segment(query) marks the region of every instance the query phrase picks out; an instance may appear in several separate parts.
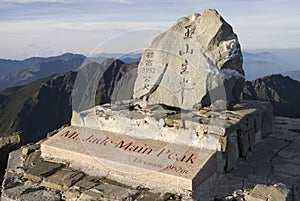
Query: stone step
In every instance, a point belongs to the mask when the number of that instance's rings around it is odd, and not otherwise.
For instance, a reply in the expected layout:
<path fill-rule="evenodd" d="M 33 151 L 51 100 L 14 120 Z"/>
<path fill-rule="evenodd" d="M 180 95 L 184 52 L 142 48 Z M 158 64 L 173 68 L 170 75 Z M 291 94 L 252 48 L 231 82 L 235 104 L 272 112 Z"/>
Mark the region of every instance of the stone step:
<path fill-rule="evenodd" d="M 204 185 L 206 180 L 213 180 L 217 171 L 217 152 L 211 150 L 192 147 L 186 145 L 163 142 L 149 139 L 142 139 L 130 137 L 120 134 L 80 127 L 70 126 L 62 129 L 56 134 L 41 144 L 42 157 L 49 159 L 70 163 L 70 167 L 75 167 L 88 174 L 96 176 L 104 176 L 132 186 L 144 186 L 152 188 L 159 188 L 166 187 L 177 190 L 192 190 L 199 186 Z"/>

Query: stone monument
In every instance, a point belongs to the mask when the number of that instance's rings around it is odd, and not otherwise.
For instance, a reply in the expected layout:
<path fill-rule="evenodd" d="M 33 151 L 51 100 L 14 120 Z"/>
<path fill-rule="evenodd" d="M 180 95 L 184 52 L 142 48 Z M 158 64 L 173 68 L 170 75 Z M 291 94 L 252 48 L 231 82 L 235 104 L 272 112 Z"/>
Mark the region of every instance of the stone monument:
<path fill-rule="evenodd" d="M 206 10 L 200 15 L 195 13 L 180 19 L 167 32 L 163 33 L 156 37 L 149 48 L 144 51 L 138 70 L 138 76 L 135 85 L 133 98 L 148 100 L 146 101 L 150 104 L 164 104 L 190 110 L 196 105 L 199 104 L 207 106 L 213 101 L 220 99 L 225 99 L 230 102 L 238 102 L 244 85 L 244 72 L 242 68 L 242 55 L 240 46 L 238 39 L 231 26 L 218 14 L 216 10 Z"/>
<path fill-rule="evenodd" d="M 63 128 L 55 135 L 51 137 L 41 144 L 42 157 L 48 160 L 67 162 L 72 167 L 80 170 L 91 175 L 101 175 L 106 177 L 131 186 L 143 186 L 153 189 L 167 189 L 175 192 L 194 191 L 205 188 L 216 181 L 219 175 L 232 169 L 240 157 L 245 157 L 249 151 L 253 150 L 256 144 L 271 132 L 272 124 L 272 111 L 269 104 L 260 102 L 240 101 L 240 95 L 244 85 L 244 72 L 242 68 L 242 57 L 240 45 L 238 39 L 231 26 L 214 10 L 206 10 L 201 14 L 194 14 L 181 18 L 168 30 L 155 38 L 149 48 L 144 51 L 138 67 L 136 80 L 134 85 L 133 100 L 114 100 L 109 104 L 100 105 L 81 111 L 73 111 L 71 126 Z"/>

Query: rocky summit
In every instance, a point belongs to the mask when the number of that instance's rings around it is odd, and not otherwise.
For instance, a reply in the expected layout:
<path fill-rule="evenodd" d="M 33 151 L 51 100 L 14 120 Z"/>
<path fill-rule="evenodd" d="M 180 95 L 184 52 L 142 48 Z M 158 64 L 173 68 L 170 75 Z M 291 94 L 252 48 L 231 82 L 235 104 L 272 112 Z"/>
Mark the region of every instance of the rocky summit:
<path fill-rule="evenodd" d="M 240 158 L 246 157 L 249 151 L 254 149 L 255 145 L 271 133 L 272 125 L 272 110 L 268 103 L 249 101 L 240 102 L 239 98 L 244 84 L 244 73 L 242 67 L 242 56 L 238 40 L 232 29 L 215 10 L 206 10 L 202 15 L 194 14 L 180 19 L 166 32 L 156 37 L 149 48 L 145 50 L 138 68 L 133 90 L 133 99 L 113 101 L 109 103 L 79 110 L 73 110 L 71 125 L 54 136 L 41 144 L 42 158 L 52 158 L 74 164 L 85 173 L 91 167 L 96 170 L 96 175 L 105 175 L 109 178 L 130 186 L 137 186 L 142 185 L 153 190 L 167 189 L 171 192 L 182 192 L 203 190 L 218 180 L 218 176 L 226 171 L 232 170 Z M 94 159 L 101 160 L 100 164 L 91 159 L 91 154 Z M 231 103 L 231 107 L 226 108 L 225 103 Z M 80 156 L 82 163 L 76 160 Z"/>
<path fill-rule="evenodd" d="M 206 106 L 215 101 L 221 99 L 227 102 L 238 102 L 244 85 L 244 71 L 242 67 L 243 60 L 240 45 L 237 37 L 232 28 L 219 14 L 216 10 L 209 9 L 204 11 L 201 15 L 195 13 L 179 19 L 169 30 L 161 34 L 154 39 L 150 47 L 143 52 L 142 58 L 138 68 L 138 74 L 134 89 L 134 98 L 147 100 L 151 104 L 163 104 L 177 107 L 185 109 L 191 109 L 196 106 Z"/>
<path fill-rule="evenodd" d="M 244 72 L 242 68 L 242 56 L 238 40 L 231 27 L 215 10 L 205 10 L 202 15 L 194 14 L 180 19 L 166 32 L 156 37 L 149 48 L 144 51 L 135 82 L 120 82 L 134 88 L 114 89 L 120 92 L 132 94 L 134 99 L 127 100 L 128 96 L 122 96 L 121 100 L 110 99 L 109 103 L 95 106 L 95 95 L 83 86 L 94 86 L 94 82 L 98 84 L 98 65 L 87 65 L 77 73 L 75 84 L 80 80 L 80 87 L 74 87 L 73 105 L 79 105 L 73 111 L 71 126 L 64 127 L 52 133 L 48 138 L 37 144 L 25 147 L 20 151 L 11 154 L 3 183 L 2 198 L 9 200 L 24 200 L 28 198 L 51 197 L 55 200 L 154 200 L 155 196 L 165 200 L 220 200 L 216 193 L 208 199 L 204 197 L 215 191 L 210 189 L 225 181 L 230 186 L 231 179 L 222 180 L 237 169 L 243 172 L 243 167 L 239 167 L 239 162 L 249 158 L 263 140 L 267 140 L 272 130 L 272 109 L 269 103 L 258 101 L 239 101 L 244 82 Z M 250 198 L 268 197 L 270 193 L 264 195 L 260 192 L 267 190 L 271 192 L 283 191 L 290 201 L 292 187 L 282 188 L 278 185 L 274 186 L 273 180 L 257 186 L 251 185 Z M 106 67 L 111 66 L 111 61 L 105 61 L 99 66 Z M 234 183 L 234 190 L 241 188 L 241 182 Z M 219 195 L 229 195 L 235 192 L 230 190 Z M 135 74 L 124 80 L 135 80 Z M 275 155 L 271 158 L 270 163 L 279 152 L 275 150 Z M 231 107 L 226 108 L 224 103 L 230 103 Z M 277 184 L 281 179 L 273 179 Z M 235 199 L 244 195 L 240 193 Z M 268 170 L 268 181 L 271 177 Z M 260 149 L 260 155 L 265 151 Z M 270 154 L 274 150 L 267 150 Z M 92 99 L 93 105 L 88 101 Z M 240 177 L 235 178 L 240 181 Z"/>

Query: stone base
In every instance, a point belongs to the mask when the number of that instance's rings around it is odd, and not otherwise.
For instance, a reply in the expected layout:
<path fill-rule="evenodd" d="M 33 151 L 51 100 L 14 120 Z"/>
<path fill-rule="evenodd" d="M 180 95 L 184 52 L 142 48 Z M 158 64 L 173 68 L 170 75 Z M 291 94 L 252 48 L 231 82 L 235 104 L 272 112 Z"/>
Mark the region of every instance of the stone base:
<path fill-rule="evenodd" d="M 225 174 L 220 175 L 217 183 L 210 183 L 216 179 L 216 173 L 204 182 L 205 186 L 213 185 L 211 189 L 197 188 L 192 192 L 186 192 L 186 194 L 175 194 L 163 192 L 153 192 L 152 189 L 139 188 L 133 188 L 116 181 L 110 180 L 104 177 L 97 177 L 85 175 L 81 178 L 82 173 L 70 167 L 68 163 L 55 165 L 51 164 L 46 172 L 43 167 L 50 162 L 39 162 L 45 160 L 39 157 L 39 146 L 31 145 L 10 153 L 7 169 L 4 179 L 1 200 L 64 200 L 68 201 L 81 200 L 96 200 L 100 198 L 110 200 L 129 200 L 133 198 L 137 201 L 154 200 L 161 201 L 172 200 L 176 201 L 207 200 L 218 200 L 222 201 L 229 200 L 258 200 L 277 199 L 289 201 L 298 201 L 300 197 L 300 187 L 297 178 L 299 174 L 300 164 L 299 154 L 300 134 L 300 119 L 292 119 L 279 117 L 275 117 L 273 132 L 257 145 L 252 153 L 247 155 L 247 160 L 239 160 L 235 168 L 231 171 Z M 42 182 L 36 182 L 35 176 L 41 176 Z"/>
<path fill-rule="evenodd" d="M 177 192 L 202 188 L 207 188 L 207 184 L 216 182 L 215 178 L 222 172 L 231 170 L 236 164 L 240 157 L 246 157 L 248 152 L 254 150 L 254 145 L 271 132 L 272 124 L 272 112 L 268 103 L 251 101 L 235 105 L 232 110 L 220 111 L 212 111 L 209 107 L 197 112 L 178 113 L 159 106 L 151 106 L 149 112 L 128 109 L 116 106 L 115 110 L 110 109 L 114 107 L 100 106 L 73 116 L 72 126 L 61 129 L 57 134 L 41 144 L 42 157 L 58 161 L 70 163 L 70 166 L 92 175 L 101 175 L 121 182 L 131 186 L 144 186 L 154 189 L 162 189 L 167 187 L 168 191 Z"/>

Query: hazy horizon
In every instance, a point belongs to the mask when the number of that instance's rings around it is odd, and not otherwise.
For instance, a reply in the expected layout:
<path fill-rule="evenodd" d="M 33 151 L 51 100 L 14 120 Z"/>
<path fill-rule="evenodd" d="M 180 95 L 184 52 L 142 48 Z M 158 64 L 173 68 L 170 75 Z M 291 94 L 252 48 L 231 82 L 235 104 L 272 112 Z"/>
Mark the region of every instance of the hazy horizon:
<path fill-rule="evenodd" d="M 298 53 L 299 52 L 300 54 L 300 48 L 278 48 L 268 49 L 264 48 L 258 49 L 243 49 L 242 47 L 242 52 L 245 53 L 255 54 L 268 53 L 272 53 L 270 54 L 276 53 L 276 57 L 277 56 L 283 51 L 283 52 L 290 51 L 294 51 Z M 51 57 L 55 57 L 60 56 L 64 54 L 68 54 L 68 53 L 76 55 L 77 54 L 82 55 L 86 57 L 89 55 L 82 52 L 68 51 L 65 52 L 62 52 L 46 55 L 45 56 L 41 55 L 34 55 L 22 58 L 16 58 L 0 57 L 0 59 L 9 60 L 23 61 L 24 60 L 36 57 L 46 58 Z M 121 55 L 121 56 L 125 55 L 143 53 L 141 52 L 126 53 L 118 52 L 103 52 L 102 55 Z"/>

